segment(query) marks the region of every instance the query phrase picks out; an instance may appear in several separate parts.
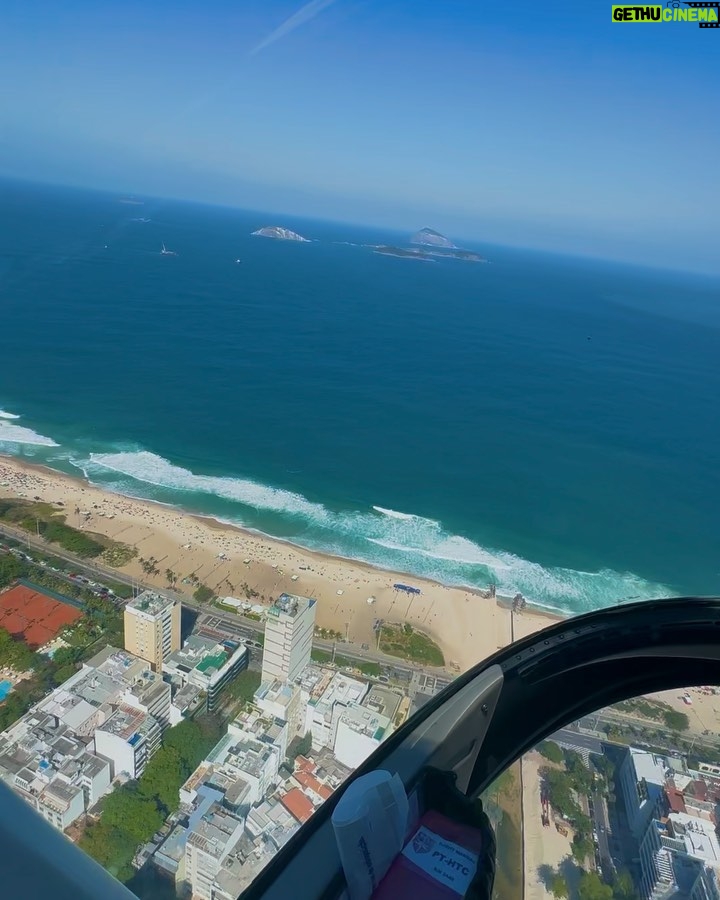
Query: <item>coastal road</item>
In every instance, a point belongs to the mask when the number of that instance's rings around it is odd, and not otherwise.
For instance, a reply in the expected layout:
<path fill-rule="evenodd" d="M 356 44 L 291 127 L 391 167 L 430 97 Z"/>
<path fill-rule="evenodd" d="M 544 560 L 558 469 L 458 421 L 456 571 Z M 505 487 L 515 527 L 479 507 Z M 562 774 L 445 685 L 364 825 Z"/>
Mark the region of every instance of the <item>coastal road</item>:
<path fill-rule="evenodd" d="M 548 738 L 548 740 L 570 744 L 576 747 L 586 750 L 590 753 L 602 754 L 602 746 L 601 741 L 594 737 L 582 734 L 569 728 L 565 728 L 560 730 Z"/>
<path fill-rule="evenodd" d="M 595 840 L 599 853 L 601 870 L 604 878 L 611 884 L 615 873 L 615 869 L 609 844 L 609 822 L 605 798 L 601 792 L 597 791 L 593 794 L 592 812 L 593 826 L 596 836 Z"/>
<path fill-rule="evenodd" d="M 649 720 L 608 709 L 604 709 L 592 716 L 595 728 L 599 722 L 601 726 L 634 726 L 638 728 L 652 729 L 658 735 L 652 738 L 635 738 L 634 746 L 644 747 L 650 745 L 662 750 L 673 752 L 677 750 L 677 742 L 674 736 L 674 732 L 656 720 Z M 713 733 L 706 735 L 690 727 L 683 735 L 686 739 L 691 736 L 693 742 L 692 746 L 716 752 L 720 749 L 720 735 Z"/>

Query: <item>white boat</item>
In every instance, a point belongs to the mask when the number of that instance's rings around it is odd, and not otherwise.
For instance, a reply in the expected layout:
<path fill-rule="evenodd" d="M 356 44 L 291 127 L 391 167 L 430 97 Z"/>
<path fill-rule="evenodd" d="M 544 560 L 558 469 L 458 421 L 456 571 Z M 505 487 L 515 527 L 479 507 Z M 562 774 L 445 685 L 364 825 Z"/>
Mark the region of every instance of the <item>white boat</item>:
<path fill-rule="evenodd" d="M 177 256 L 176 251 L 168 250 L 166 247 L 164 243 L 162 243 L 161 250 L 161 255 Z"/>

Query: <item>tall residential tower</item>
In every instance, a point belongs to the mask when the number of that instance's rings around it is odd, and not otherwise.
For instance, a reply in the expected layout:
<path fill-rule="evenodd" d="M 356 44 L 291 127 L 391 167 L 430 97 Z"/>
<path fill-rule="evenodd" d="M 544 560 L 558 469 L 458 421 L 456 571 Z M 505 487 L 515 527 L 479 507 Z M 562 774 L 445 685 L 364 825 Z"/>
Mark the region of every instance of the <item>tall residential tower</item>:
<path fill-rule="evenodd" d="M 149 662 L 156 672 L 162 672 L 162 664 L 171 653 L 180 649 L 181 635 L 181 606 L 179 602 L 170 598 L 161 596 L 150 591 L 145 591 L 125 606 L 124 617 L 125 650 Z"/>
<path fill-rule="evenodd" d="M 310 660 L 315 621 L 316 600 L 284 593 L 280 595 L 267 611 L 262 666 L 262 682 L 292 682 L 298 677 Z"/>

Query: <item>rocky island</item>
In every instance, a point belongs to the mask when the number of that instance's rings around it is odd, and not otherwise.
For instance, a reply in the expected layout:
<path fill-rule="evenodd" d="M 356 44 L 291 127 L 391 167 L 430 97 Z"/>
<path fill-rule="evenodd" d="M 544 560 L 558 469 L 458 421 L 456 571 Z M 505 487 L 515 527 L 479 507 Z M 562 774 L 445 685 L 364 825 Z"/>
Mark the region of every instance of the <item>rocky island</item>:
<path fill-rule="evenodd" d="M 265 226 L 251 233 L 252 235 L 284 240 L 303 242 L 308 242 L 310 240 L 291 230 L 278 226 Z"/>
<path fill-rule="evenodd" d="M 457 249 L 455 245 L 445 236 L 433 229 L 426 227 L 414 234 L 410 239 L 410 243 L 436 247 L 440 247 L 448 249 Z"/>

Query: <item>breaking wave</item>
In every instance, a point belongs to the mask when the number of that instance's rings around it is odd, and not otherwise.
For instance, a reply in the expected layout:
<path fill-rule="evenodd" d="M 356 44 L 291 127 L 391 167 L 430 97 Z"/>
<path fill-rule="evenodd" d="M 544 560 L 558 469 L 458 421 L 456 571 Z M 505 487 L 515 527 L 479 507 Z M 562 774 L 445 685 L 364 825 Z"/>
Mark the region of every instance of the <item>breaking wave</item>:
<path fill-rule="evenodd" d="M 10 444 L 13 445 L 18 444 L 51 447 L 55 447 L 59 446 L 53 439 L 38 433 L 27 427 L 13 424 L 8 420 L 20 418 L 19 417 L 5 412 L 0 418 L 0 445 Z"/>
<path fill-rule="evenodd" d="M 118 491 L 183 506 L 282 537 L 284 532 L 301 545 L 447 583 L 483 587 L 495 582 L 499 593 L 509 595 L 521 592 L 534 605 L 558 611 L 575 613 L 607 606 L 629 598 L 646 599 L 672 594 L 670 587 L 648 581 L 635 574 L 603 569 L 593 573 L 560 567 L 547 567 L 502 549 L 485 547 L 465 536 L 450 533 L 436 520 L 377 506 L 364 510 L 335 511 L 296 492 L 260 483 L 248 478 L 197 474 L 147 450 L 92 453 L 86 459 L 72 461 L 90 480 Z M 212 509 L 212 497 L 226 502 L 221 511 Z"/>
<path fill-rule="evenodd" d="M 99 469 L 109 470 L 149 484 L 178 491 L 209 494 L 253 508 L 295 515 L 311 516 L 320 514 L 325 508 L 307 500 L 300 495 L 289 491 L 259 484 L 249 479 L 195 474 L 189 470 L 171 463 L 160 456 L 148 451 L 112 453 L 91 453 L 88 463 L 81 466 L 88 477 Z"/>

